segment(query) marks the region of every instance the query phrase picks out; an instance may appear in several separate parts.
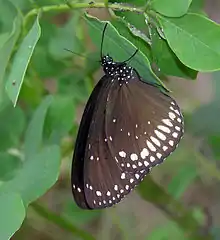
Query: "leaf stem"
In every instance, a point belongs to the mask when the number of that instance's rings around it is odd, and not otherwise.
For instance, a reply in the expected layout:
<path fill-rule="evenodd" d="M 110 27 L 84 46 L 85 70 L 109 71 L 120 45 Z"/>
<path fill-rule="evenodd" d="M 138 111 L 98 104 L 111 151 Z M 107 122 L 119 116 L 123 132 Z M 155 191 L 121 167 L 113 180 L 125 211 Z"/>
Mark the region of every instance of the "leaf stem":
<path fill-rule="evenodd" d="M 76 236 L 84 240 L 95 240 L 95 238 L 90 234 L 85 231 L 84 231 L 73 225 L 74 224 L 70 222 L 66 219 L 61 216 L 56 214 L 39 204 L 35 202 L 36 203 L 32 203 L 31 206 L 34 210 L 36 212 L 41 216 L 60 227 L 72 233 Z"/>
<path fill-rule="evenodd" d="M 39 9 L 33 9 L 28 12 L 25 17 L 24 22 L 25 24 L 30 21 L 29 20 L 30 18 L 39 13 L 40 10 L 42 13 L 49 12 L 58 12 L 67 11 L 71 9 L 69 8 L 73 9 L 98 8 L 106 8 L 106 4 L 107 5 L 109 9 L 121 11 L 127 11 L 139 13 L 144 13 L 143 9 L 141 8 L 136 7 L 123 4 L 111 3 L 110 3 L 106 0 L 105 1 L 104 3 L 97 3 L 95 2 L 91 4 L 89 3 L 83 3 L 79 2 L 77 3 L 74 1 L 68 1 L 68 4 L 64 4 L 56 5 L 45 6 Z"/>

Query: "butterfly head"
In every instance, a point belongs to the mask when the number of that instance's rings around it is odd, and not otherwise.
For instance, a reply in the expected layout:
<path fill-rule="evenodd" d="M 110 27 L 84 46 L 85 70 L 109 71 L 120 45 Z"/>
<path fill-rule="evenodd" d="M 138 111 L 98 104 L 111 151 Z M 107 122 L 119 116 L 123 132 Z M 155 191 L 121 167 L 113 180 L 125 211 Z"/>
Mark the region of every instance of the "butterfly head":
<path fill-rule="evenodd" d="M 130 79 L 132 78 L 133 70 L 133 68 L 128 66 L 125 62 L 114 62 L 113 58 L 108 55 L 102 57 L 101 63 L 103 67 L 103 70 L 107 76 L 111 76 L 116 77 L 116 79 L 120 81 L 124 81 L 126 82 Z"/>

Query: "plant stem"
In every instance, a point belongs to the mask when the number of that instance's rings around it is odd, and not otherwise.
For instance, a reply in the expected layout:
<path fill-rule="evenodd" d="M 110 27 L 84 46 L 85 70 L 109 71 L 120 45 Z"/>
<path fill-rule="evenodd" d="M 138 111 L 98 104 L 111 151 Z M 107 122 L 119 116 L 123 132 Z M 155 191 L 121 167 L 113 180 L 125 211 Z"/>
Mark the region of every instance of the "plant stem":
<path fill-rule="evenodd" d="M 84 240 L 95 240 L 95 238 L 91 235 L 85 231 L 82 230 L 75 226 L 70 222 L 66 219 L 56 214 L 39 204 L 35 202 L 36 203 L 32 203 L 31 206 L 39 215 L 43 217 L 49 221 L 66 230 L 72 233 L 76 236 L 79 237 Z"/>
<path fill-rule="evenodd" d="M 171 196 L 160 186 L 155 182 L 152 179 L 150 175 L 146 176 L 144 181 L 142 182 L 138 188 L 140 194 L 143 198 L 149 202 L 153 203 L 155 205 L 168 215 L 168 217 L 178 224 L 181 229 L 186 233 L 186 239 L 191 240 L 211 240 L 213 239 L 211 235 L 207 235 L 205 236 L 200 233 L 200 229 L 201 230 L 203 226 L 200 225 L 194 217 L 192 211 L 184 207 L 181 203 L 176 200 Z"/>
<path fill-rule="evenodd" d="M 87 3 L 79 3 L 81 2 L 76 3 L 75 1 L 69 1 L 68 4 L 64 4 L 56 5 L 45 6 L 39 9 L 33 9 L 29 11 L 26 15 L 24 20 L 25 24 L 28 22 L 31 17 L 39 13 L 40 10 L 42 13 L 47 12 L 54 12 L 59 11 L 57 12 L 67 11 L 71 9 L 76 9 L 95 8 L 106 8 L 106 3 L 108 7 L 108 8 L 113 10 L 126 11 L 134 12 L 139 13 L 144 13 L 143 9 L 127 5 L 114 3 L 107 3 L 109 2 L 105 0 L 105 2 L 103 3 L 96 3 L 94 2 L 93 4 Z"/>

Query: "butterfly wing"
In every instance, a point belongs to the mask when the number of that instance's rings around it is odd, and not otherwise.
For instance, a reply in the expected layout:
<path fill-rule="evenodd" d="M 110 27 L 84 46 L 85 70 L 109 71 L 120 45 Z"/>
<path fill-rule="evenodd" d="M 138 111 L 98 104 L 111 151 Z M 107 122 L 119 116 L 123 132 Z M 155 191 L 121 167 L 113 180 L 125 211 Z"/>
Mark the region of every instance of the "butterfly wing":
<path fill-rule="evenodd" d="M 115 79 L 109 88 L 108 93 L 102 100 L 103 102 L 98 106 L 96 111 L 93 116 L 93 123 L 90 128 L 87 146 L 88 150 L 85 155 L 84 182 L 86 200 L 90 208 L 102 208 L 109 207 L 121 201 L 143 178 L 150 170 L 154 166 L 160 163 L 174 150 L 182 135 L 183 127 L 182 116 L 176 102 L 170 97 L 161 92 L 157 87 L 147 84 L 141 81 L 138 75 L 134 72 L 134 78 L 127 84 L 119 86 L 119 82 Z"/>
<path fill-rule="evenodd" d="M 166 157 L 174 151 L 180 140 L 183 134 L 183 118 L 180 110 L 175 100 L 169 96 L 160 91 L 158 87 L 141 81 L 137 73 L 134 71 L 132 80 L 122 86 L 120 91 L 118 92 L 112 88 L 107 106 L 108 113 L 106 115 L 106 135 L 113 140 L 108 142 L 111 153 L 114 158 L 117 159 L 117 163 L 122 170 L 126 172 L 134 172 L 137 179 L 141 179 L 145 173 L 144 171 L 148 170 L 164 161 Z M 115 101 L 110 101 L 112 97 Z M 114 89 L 118 89 L 116 85 Z"/>
<path fill-rule="evenodd" d="M 90 208 L 86 201 L 84 190 L 84 164 L 87 141 L 89 133 L 89 130 L 92 123 L 93 117 L 97 108 L 97 104 L 101 101 L 101 99 L 103 92 L 102 90 L 106 87 L 107 83 L 106 79 L 103 77 L 98 83 L 95 87 L 86 105 L 81 121 L 76 141 L 75 146 L 72 165 L 71 182 L 73 195 L 76 202 L 78 206 L 85 209 Z"/>

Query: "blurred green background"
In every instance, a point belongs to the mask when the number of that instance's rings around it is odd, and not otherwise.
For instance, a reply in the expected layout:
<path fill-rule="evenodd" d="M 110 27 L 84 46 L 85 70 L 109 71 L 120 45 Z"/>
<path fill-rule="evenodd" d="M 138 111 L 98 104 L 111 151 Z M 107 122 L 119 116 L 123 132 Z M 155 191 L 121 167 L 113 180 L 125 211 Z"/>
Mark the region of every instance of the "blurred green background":
<path fill-rule="evenodd" d="M 88 29 L 81 10 L 67 11 L 49 11 L 43 14 L 40 19 L 41 35 L 29 64 L 24 80 L 16 108 L 14 108 L 5 93 L 1 91 L 0 118 L 0 183 L 5 189 L 16 188 L 16 184 L 20 184 L 17 188 L 22 190 L 27 184 L 29 192 L 25 190 L 25 206 L 30 205 L 27 209 L 27 214 L 21 228 L 12 238 L 18 240 L 39 239 L 37 240 L 84 239 L 116 240 L 133 239 L 161 240 L 188 239 L 185 234 L 167 208 L 172 208 L 172 202 L 167 202 L 163 197 L 163 192 L 156 198 L 161 198 L 159 202 L 164 204 L 154 204 L 154 188 L 141 187 L 139 191 L 134 191 L 119 204 L 115 207 L 100 211 L 84 211 L 78 208 L 74 202 L 71 191 L 70 182 L 70 174 L 73 148 L 81 116 L 86 102 L 95 84 L 103 74 L 99 62 L 99 49 L 91 41 Z M 154 182 L 158 184 L 164 191 L 169 193 L 173 200 L 180 202 L 185 209 L 190 210 L 201 225 L 201 236 L 205 235 L 207 231 L 212 233 L 215 240 L 220 239 L 220 120 L 220 72 L 205 74 L 199 73 L 196 80 L 192 80 L 174 77 L 165 77 L 166 71 L 161 71 L 160 76 L 172 93 L 183 111 L 186 125 L 185 135 L 176 151 L 161 165 L 153 170 L 150 175 Z M 0 85 L 2 89 L 10 71 L 10 67 L 14 63 L 9 62 L 6 73 L 4 63 L 7 54 L 2 47 L 5 43 L 12 44 L 9 35 L 13 31 L 14 37 L 19 28 L 15 19 L 18 14 L 25 16 L 32 8 L 37 9 L 44 6 L 65 4 L 63 0 L 13 0 L 14 7 L 8 0 L 0 0 Z M 211 19 L 220 23 L 220 2 L 212 0 L 202 1 L 196 1 Z M 89 10 L 89 13 L 102 19 L 109 19 L 109 14 L 105 9 Z M 25 34 L 32 25 L 35 19 L 31 18 L 30 23 L 25 23 L 28 28 L 17 34 Z M 26 158 L 34 158 L 36 166 L 24 163 Z M 64 48 L 82 54 L 84 58 L 66 51 Z M 170 212 L 178 216 L 178 206 Z M 11 219 L 7 220 L 9 225 L 17 211 L 13 211 Z M 36 156 L 32 153 L 46 147 Z M 132 20 L 138 24 L 140 15 Z M 6 221 L 0 211 L 1 218 L 0 222 Z M 4 209 L 5 202 L 1 203 L 0 209 Z M 19 174 L 22 170 L 26 169 L 25 175 Z M 140 5 L 143 1 L 132 1 Z M 12 57 L 16 50 L 16 45 L 12 52 Z M 54 146 L 61 147 L 56 150 Z M 53 184 L 58 176 L 58 181 Z M 34 183 L 29 186 L 29 181 Z M 59 157 L 61 153 L 61 163 Z"/>

